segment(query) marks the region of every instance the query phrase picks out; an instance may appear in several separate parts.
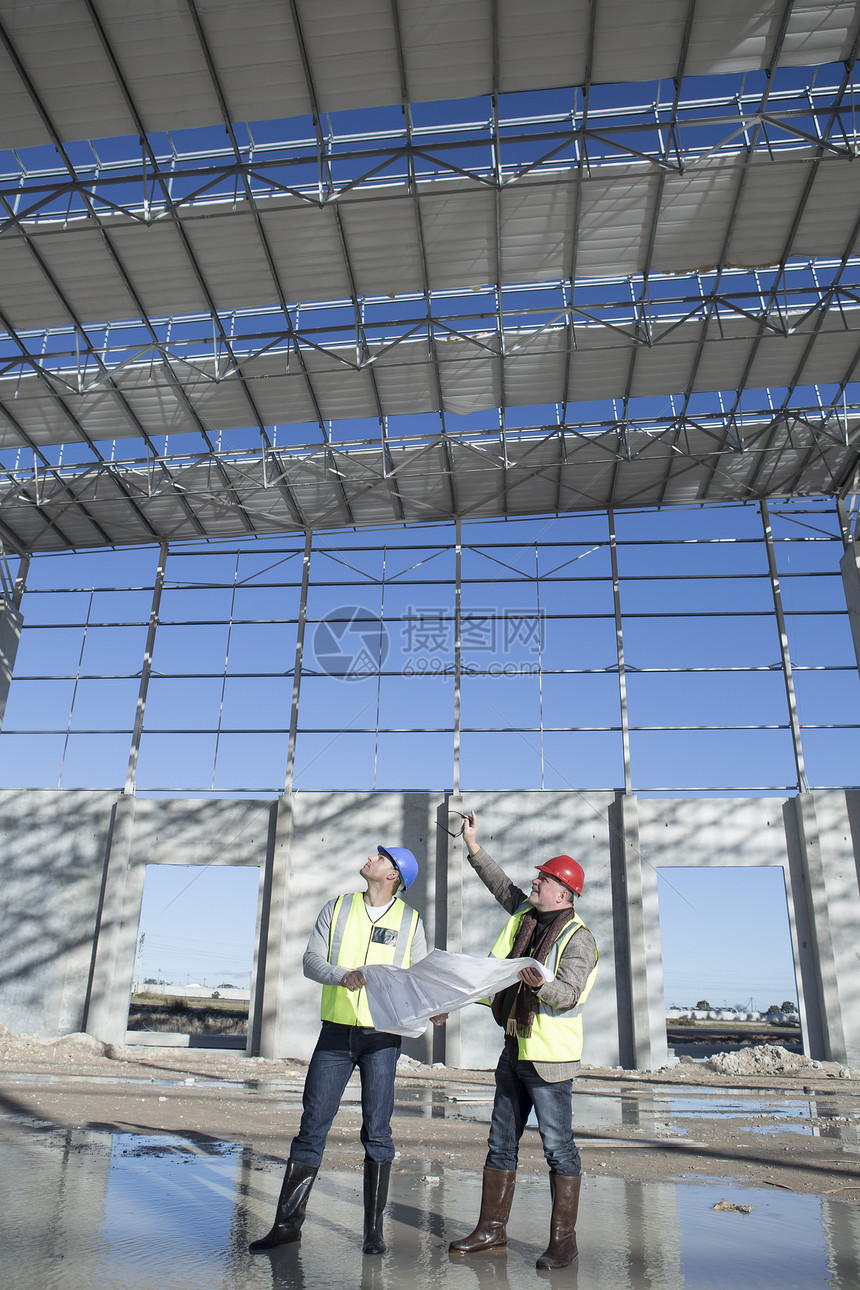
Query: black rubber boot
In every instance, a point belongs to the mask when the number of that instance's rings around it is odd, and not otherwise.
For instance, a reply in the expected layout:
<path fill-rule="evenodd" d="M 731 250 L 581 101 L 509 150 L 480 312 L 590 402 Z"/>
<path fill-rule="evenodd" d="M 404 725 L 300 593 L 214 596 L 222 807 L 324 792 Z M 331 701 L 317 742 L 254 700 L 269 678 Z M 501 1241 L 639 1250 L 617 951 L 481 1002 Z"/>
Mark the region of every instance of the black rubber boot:
<path fill-rule="evenodd" d="M 287 1165 L 278 1203 L 274 1225 L 266 1236 L 250 1244 L 248 1249 L 252 1252 L 263 1251 L 286 1244 L 298 1242 L 301 1238 L 301 1228 L 304 1221 L 308 1198 L 319 1168 L 290 1159 Z"/>
<path fill-rule="evenodd" d="M 382 1216 L 387 1199 L 391 1166 L 390 1162 L 377 1162 L 365 1157 L 363 1190 L 364 1200 L 364 1236 L 362 1250 L 363 1254 L 376 1255 L 384 1253 L 387 1248 L 382 1235 Z"/>

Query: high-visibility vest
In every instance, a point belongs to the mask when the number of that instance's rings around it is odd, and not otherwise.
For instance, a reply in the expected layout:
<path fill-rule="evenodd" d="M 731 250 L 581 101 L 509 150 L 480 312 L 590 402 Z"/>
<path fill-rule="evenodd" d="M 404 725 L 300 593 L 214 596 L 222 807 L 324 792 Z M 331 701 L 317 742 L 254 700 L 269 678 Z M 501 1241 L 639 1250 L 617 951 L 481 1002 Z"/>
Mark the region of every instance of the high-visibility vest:
<path fill-rule="evenodd" d="M 362 892 L 338 896 L 333 913 L 327 955 L 329 963 L 353 969 L 366 964 L 390 964 L 405 968 L 411 966 L 411 949 L 419 915 L 397 897 L 390 908 L 375 923 L 368 917 Z M 364 990 L 350 991 L 340 985 L 323 985 L 320 1016 L 325 1020 L 353 1026 L 373 1027 L 373 1023 Z"/>
<path fill-rule="evenodd" d="M 595 963 L 575 1006 L 567 1010 L 560 1011 L 543 1002 L 538 993 L 536 1011 L 531 1034 L 528 1038 L 518 1037 L 518 1059 L 527 1061 L 566 1062 L 578 1061 L 581 1057 L 583 1042 L 581 1011 L 594 982 L 597 970 L 597 954 L 595 948 Z M 512 915 L 491 951 L 491 955 L 501 959 L 507 957 L 513 947 L 521 920 L 528 913 L 534 913 L 533 905 L 526 903 Z M 564 949 L 574 934 L 585 925 L 577 914 L 566 926 L 547 955 L 546 967 L 555 975 Z"/>

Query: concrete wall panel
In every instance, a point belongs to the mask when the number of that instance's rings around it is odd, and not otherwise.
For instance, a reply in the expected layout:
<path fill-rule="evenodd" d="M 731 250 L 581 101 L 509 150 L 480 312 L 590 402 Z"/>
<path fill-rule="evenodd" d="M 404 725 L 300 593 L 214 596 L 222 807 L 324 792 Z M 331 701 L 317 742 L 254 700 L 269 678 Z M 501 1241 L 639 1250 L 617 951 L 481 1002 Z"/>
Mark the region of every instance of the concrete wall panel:
<path fill-rule="evenodd" d="M 7 790 L 0 792 L 0 843 L 2 847 L 0 933 L 3 950 L 0 960 L 0 1019 L 10 1030 L 48 1037 L 82 1030 L 87 987 L 92 960 L 114 793 L 68 790 Z"/>
<path fill-rule="evenodd" d="M 650 799 L 571 792 L 479 792 L 462 799 L 435 793 L 303 793 L 274 802 L 136 798 L 81 791 L 0 791 L 3 900 L 0 913 L 5 952 L 0 971 L 0 1020 L 10 1029 L 49 1036 L 83 1028 L 109 1042 L 123 1042 L 147 863 L 257 865 L 262 873 L 249 1052 L 308 1058 L 318 1033 L 320 987 L 302 975 L 303 950 L 319 910 L 332 895 L 363 888 L 358 869 L 379 845 L 406 845 L 415 852 L 421 870 L 407 897 L 424 919 L 429 945 L 485 956 L 506 919 L 466 861 L 461 839 L 451 840 L 438 824 L 460 827 L 455 810 L 477 810 L 480 841 L 524 891 L 538 862 L 558 853 L 573 854 L 584 866 L 587 882 L 577 909 L 598 940 L 601 967 L 584 1015 L 586 1064 L 658 1066 L 665 1061 L 657 873 L 660 866 L 778 866 L 784 874 L 807 1053 L 860 1065 L 860 791 L 833 790 L 787 799 Z M 488 1010 L 474 1005 L 450 1019 L 444 1036 L 432 1031 L 404 1047 L 414 1057 L 483 1069 L 495 1065 L 502 1037 Z"/>

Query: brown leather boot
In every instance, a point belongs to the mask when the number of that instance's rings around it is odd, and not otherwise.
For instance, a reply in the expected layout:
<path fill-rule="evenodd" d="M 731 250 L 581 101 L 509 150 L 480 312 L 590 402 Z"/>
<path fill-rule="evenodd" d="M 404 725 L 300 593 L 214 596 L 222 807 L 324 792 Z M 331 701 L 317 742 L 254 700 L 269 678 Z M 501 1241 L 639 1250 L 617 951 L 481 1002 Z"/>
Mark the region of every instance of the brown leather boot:
<path fill-rule="evenodd" d="M 559 1269 L 567 1266 L 578 1257 L 578 1252 L 575 1232 L 581 1183 L 581 1176 L 569 1177 L 550 1173 L 552 1209 L 549 1246 L 536 1262 L 537 1269 Z"/>
<path fill-rule="evenodd" d="M 483 1173 L 483 1185 L 479 1221 L 473 1232 L 464 1238 L 450 1243 L 449 1249 L 452 1253 L 467 1254 L 494 1249 L 505 1249 L 507 1242 L 506 1225 L 510 1212 L 515 1186 L 516 1170 L 501 1170 L 485 1167 Z"/>

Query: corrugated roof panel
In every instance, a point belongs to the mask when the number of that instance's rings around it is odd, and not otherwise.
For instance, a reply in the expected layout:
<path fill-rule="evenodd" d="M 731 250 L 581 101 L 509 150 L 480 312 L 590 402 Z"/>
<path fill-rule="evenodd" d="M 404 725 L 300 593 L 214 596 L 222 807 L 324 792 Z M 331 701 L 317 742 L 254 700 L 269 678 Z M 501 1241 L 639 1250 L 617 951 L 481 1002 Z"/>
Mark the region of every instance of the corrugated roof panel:
<path fill-rule="evenodd" d="M 40 446 L 64 442 L 83 442 L 83 436 L 76 430 L 73 420 L 65 416 L 45 384 L 33 378 L 19 382 L 9 379 L 0 382 L 0 406 L 8 409 L 8 417 L 0 410 L 0 447 L 14 449 L 26 444 L 26 438 Z M 16 399 L 16 385 L 19 393 Z"/>
<path fill-rule="evenodd" d="M 796 0 L 792 8 L 780 61 L 783 66 L 803 66 L 839 61 L 847 57 L 857 34 L 858 15 L 857 6 L 852 0 L 836 0 L 829 4 L 822 4 L 817 0 Z"/>
<path fill-rule="evenodd" d="M 728 0 L 718 6 L 697 6 L 691 36 L 691 47 L 686 69 L 688 75 L 704 75 L 743 71 L 765 66 L 772 57 L 784 9 L 782 0 L 772 0 L 752 6 L 745 0 Z M 792 5 L 780 57 L 782 66 L 798 66 L 813 63 L 837 61 L 847 56 L 857 31 L 857 10 L 850 0 L 825 5 L 813 0 Z"/>
<path fill-rule="evenodd" d="M 727 253 L 727 264 L 754 267 L 778 263 L 786 247 L 804 189 L 811 176 L 810 166 L 811 154 L 796 156 L 786 164 L 780 159 L 769 165 L 754 166 L 749 169 L 740 203 L 737 225 L 732 234 Z M 841 254 L 842 248 L 821 247 L 817 254 Z"/>
<path fill-rule="evenodd" d="M 630 345 L 619 333 L 599 328 L 591 329 L 579 328 L 576 337 L 576 347 L 570 355 L 570 371 L 567 391 L 563 393 L 565 398 L 572 403 L 623 394 L 629 365 Z M 545 397 L 551 397 L 548 390 Z"/>
<path fill-rule="evenodd" d="M 770 0 L 751 6 L 743 0 L 730 0 L 717 6 L 696 7 L 686 70 L 688 75 L 704 75 L 725 73 L 765 67 L 772 57 L 785 7 L 781 0 Z"/>
<path fill-rule="evenodd" d="M 30 252 L 30 276 L 35 287 L 46 278 L 40 262 L 42 262 L 79 320 L 90 324 L 115 319 L 134 318 L 140 310 L 124 281 L 122 274 L 99 231 L 92 226 L 78 225 L 70 236 L 59 233 L 40 236 L 34 243 L 37 255 Z M 68 324 L 71 320 L 70 313 L 54 291 L 55 304 L 48 306 L 50 320 L 40 315 L 30 325 Z M 0 265 L 5 264 L 5 245 L 0 245 Z"/>
<path fill-rule="evenodd" d="M 504 365 L 504 390 L 506 402 L 513 406 L 549 401 L 546 396 L 550 390 L 558 396 L 563 388 L 567 357 L 567 349 L 564 333 L 544 333 L 533 338 L 510 354 Z"/>
<path fill-rule="evenodd" d="M 277 214 L 266 212 L 265 230 L 279 276 L 289 301 L 320 301 L 346 299 L 350 294 L 350 283 L 337 230 L 336 213 L 332 206 L 321 209 L 303 205 Z"/>
<path fill-rule="evenodd" d="M 24 147 L 43 142 L 46 134 L 45 127 L 36 106 L 17 72 L 14 61 L 3 45 L 0 45 L 0 147 Z"/>
<path fill-rule="evenodd" d="M 177 364 L 172 369 L 175 378 L 181 381 L 184 393 L 193 410 L 194 417 L 186 407 L 184 402 L 177 399 L 175 420 L 176 425 L 169 433 L 177 433 L 181 428 L 189 432 L 197 428 L 197 419 L 202 421 L 204 430 L 212 432 L 227 431 L 257 425 L 257 417 L 249 396 L 248 388 L 234 378 L 217 383 L 195 373 L 190 369 L 183 371 Z M 154 424 L 150 429 L 150 433 L 167 433 L 166 429 L 159 431 Z"/>
<path fill-rule="evenodd" d="M 173 224 L 109 221 L 107 237 L 135 291 L 152 317 L 207 311 L 199 268 L 219 309 L 274 305 L 278 295 L 249 209 L 241 202 L 236 212 L 223 206 L 182 214 L 191 254 Z M 579 277 L 630 273 L 644 270 L 656 184 L 654 172 L 618 167 L 609 175 L 584 182 L 577 262 Z M 651 268 L 675 273 L 714 265 L 719 255 L 743 164 L 740 158 L 667 179 Z M 502 192 L 502 279 L 508 283 L 549 280 L 568 271 L 572 257 L 572 184 L 563 178 Z M 494 194 L 466 187 L 421 199 L 430 282 L 435 289 L 476 288 L 493 281 L 496 276 Z M 346 266 L 334 208 L 303 207 L 276 212 L 263 206 L 263 226 L 288 300 L 336 300 L 348 298 L 354 287 Z M 361 290 L 381 294 L 421 290 L 423 276 L 412 204 L 400 197 L 344 206 L 342 217 L 353 270 Z M 65 228 L 44 226 L 32 234 L 33 244 L 67 294 L 78 316 L 89 325 L 113 318 L 133 317 L 136 307 L 100 233 L 80 220 Z M 773 264 L 780 256 L 810 172 L 808 157 L 797 155 L 748 166 L 744 196 L 733 233 L 729 262 L 747 265 Z M 820 166 L 794 248 L 797 254 L 842 256 L 860 198 L 860 171 L 843 159 L 827 157 Z M 68 322 L 67 312 L 47 283 L 39 263 L 12 229 L 0 239 L 0 306 L 17 327 L 54 326 Z"/>
<path fill-rule="evenodd" d="M 205 6 L 198 6 L 198 12 L 229 110 L 236 121 L 253 121 L 302 115 L 311 113 L 311 102 L 305 82 L 299 43 L 288 5 L 281 0 L 243 0 L 239 22 L 235 0 L 207 0 Z"/>
<path fill-rule="evenodd" d="M 357 371 L 341 366 L 336 366 L 314 378 L 314 387 L 323 418 L 329 420 L 357 417 L 374 417 L 377 413 L 377 405 L 369 371 Z"/>
<path fill-rule="evenodd" d="M 391 416 L 436 411 L 440 407 L 434 370 L 427 358 L 427 347 L 415 347 L 415 352 L 401 365 L 379 365 L 374 368 L 376 383 L 387 415 Z"/>
<path fill-rule="evenodd" d="M 340 5 L 335 13 L 331 5 L 300 3 L 298 9 L 303 37 L 311 68 L 311 78 L 316 99 L 327 112 L 349 109 L 357 103 L 367 102 L 369 86 L 373 104 L 398 104 L 402 97 L 394 24 L 389 0 L 363 0 L 360 5 Z"/>
<path fill-rule="evenodd" d="M 421 203 L 430 289 L 439 290 L 462 288 L 464 292 L 496 281 L 494 194 L 487 190 L 461 193 L 454 199 Z"/>
<path fill-rule="evenodd" d="M 140 427 L 126 400 L 118 392 L 102 386 L 89 394 L 86 399 L 77 398 L 73 395 L 65 396 L 64 403 L 72 413 L 88 438 L 95 441 L 134 437 L 140 435 Z M 73 442 L 73 436 L 67 432 L 64 437 L 66 442 Z M 58 407 L 54 412 L 54 418 L 58 421 L 60 414 Z"/>
<path fill-rule="evenodd" d="M 169 380 L 161 364 L 156 364 L 150 373 L 140 373 L 132 383 L 123 382 L 123 392 L 147 433 L 151 436 L 191 433 L 199 429 L 194 414 L 194 402 L 190 407 L 173 382 Z M 238 409 L 233 408 L 233 422 L 238 421 Z M 203 428 L 211 428 L 207 419 Z"/>
<path fill-rule="evenodd" d="M 195 275 L 179 233 L 169 221 L 159 221 L 148 226 L 138 224 L 115 227 L 110 230 L 110 239 L 149 317 L 161 317 L 184 313 L 203 312 L 207 307 L 205 293 Z"/>
<path fill-rule="evenodd" d="M 492 22 L 490 0 L 472 0 L 468 5 L 455 0 L 408 0 L 397 8 L 402 36 L 407 90 L 412 99 L 418 101 L 464 98 L 491 93 L 493 58 L 491 43 Z"/>
<path fill-rule="evenodd" d="M 632 167 L 619 167 L 582 183 L 582 206 L 577 234 L 576 269 L 578 276 L 589 277 L 609 273 L 622 275 L 636 272 L 643 267 L 644 248 L 647 243 L 657 191 L 657 175 L 651 168 L 635 162 Z"/>
<path fill-rule="evenodd" d="M 850 244 L 851 234 L 855 230 L 860 212 L 860 168 L 856 163 L 846 166 L 823 164 L 819 167 L 792 244 L 792 254 L 803 256 L 835 255 L 857 252 L 858 243 Z"/>
<path fill-rule="evenodd" d="M 150 123 L 157 118 L 163 121 L 166 103 L 170 105 L 171 129 L 191 128 L 203 122 L 215 123 L 222 119 L 218 100 L 197 35 L 189 7 L 156 0 L 135 1 L 134 5 L 124 4 L 105 11 L 110 18 L 108 30 L 110 44 L 124 81 L 141 118 L 149 130 L 154 128 Z"/>
<path fill-rule="evenodd" d="M 339 207 L 355 288 L 359 295 L 400 294 L 423 291 L 424 276 L 419 244 L 417 216 L 412 198 L 391 193 L 381 202 L 365 199 L 342 202 Z"/>
<path fill-rule="evenodd" d="M 715 441 L 691 427 L 685 436 L 692 451 L 704 454 L 701 461 L 673 452 L 670 438 L 655 439 L 633 429 L 628 433 L 632 461 L 616 460 L 614 434 L 587 439 L 567 435 L 566 461 L 561 464 L 559 439 L 508 440 L 506 468 L 497 446 L 490 452 L 453 439 L 448 444 L 460 514 L 474 515 L 516 514 L 602 507 L 748 498 L 770 489 L 778 494 L 793 484 L 794 473 L 803 465 L 819 491 L 852 462 L 853 452 L 831 439 L 813 443 L 808 428 L 799 423 L 760 434 L 751 452 L 714 454 Z M 151 530 L 174 541 L 199 536 L 200 529 L 188 517 L 189 508 L 198 515 L 210 536 L 236 537 L 249 532 L 248 522 L 260 533 L 293 529 L 298 522 L 272 464 L 266 477 L 274 482 L 266 489 L 261 460 L 216 462 L 208 457 L 178 472 L 175 485 L 158 471 L 122 470 L 116 479 L 93 475 L 59 484 L 51 475 L 39 474 L 41 507 L 10 495 L 7 483 L 0 491 L 0 524 L 31 549 L 60 549 L 69 542 L 82 546 L 103 544 L 98 524 L 112 542 L 152 541 Z M 283 456 L 288 486 L 307 521 L 328 529 L 347 523 L 397 523 L 401 518 L 398 494 L 408 522 L 450 517 L 451 495 L 444 451 L 438 442 L 429 449 L 393 449 L 394 476 L 385 478 L 380 451 Z M 74 502 L 77 493 L 91 518 Z M 600 443 L 610 447 L 612 456 L 600 452 Z M 33 496 L 36 481 L 26 481 Z"/>
<path fill-rule="evenodd" d="M 85 4 L 75 0 L 31 0 L 26 4 L 5 0 L 0 7 L 0 20 L 45 110 L 64 141 L 133 133 L 135 127 Z M 50 136 L 37 112 L 27 110 L 22 118 L 0 115 L 0 146 L 23 147 L 49 142 Z M 20 107 L 22 82 L 16 70 L 10 70 L 0 94 L 0 108 Z M 12 102 L 3 102 L 7 92 L 11 92 Z"/>
<path fill-rule="evenodd" d="M 69 321 L 68 312 L 58 299 L 55 291 L 42 273 L 38 271 L 33 255 L 23 239 L 8 233 L 0 239 L 0 310 L 13 327 L 20 330 L 40 326 L 61 325 Z"/>
<path fill-rule="evenodd" d="M 172 359 L 169 372 L 158 357 L 143 357 L 134 365 L 112 369 L 111 378 L 149 433 L 162 433 L 165 412 L 174 424 L 194 425 L 174 390 L 182 388 L 207 426 L 218 429 L 239 428 L 256 423 L 251 401 L 259 389 L 275 422 L 315 420 L 311 389 L 325 419 L 372 417 L 436 408 L 436 388 L 427 341 L 402 341 L 379 353 L 378 361 L 357 371 L 355 349 L 344 349 L 345 364 L 335 354 L 304 348 L 305 375 L 293 354 L 288 374 L 286 354 L 273 351 L 242 364 L 242 381 L 222 351 L 217 382 L 209 340 L 204 336 L 205 352 L 190 363 Z M 436 345 L 445 407 L 459 413 L 498 407 L 503 392 L 511 406 L 562 401 L 568 332 L 560 328 L 533 335 L 512 331 L 506 335 L 507 356 L 504 374 L 492 332 L 477 343 L 459 339 L 442 340 Z M 700 317 L 668 330 L 656 329 L 657 343 L 648 348 L 615 328 L 576 327 L 567 396 L 570 403 L 622 396 L 627 389 L 631 355 L 636 354 L 632 394 L 639 396 L 665 395 L 686 389 L 703 329 Z M 62 406 L 103 437 L 106 391 L 91 363 L 86 373 L 83 396 L 77 392 L 75 372 L 51 380 L 64 403 L 52 398 L 44 381 L 35 375 L 0 378 L 0 398 L 26 431 L 43 443 L 75 440 L 74 426 Z M 738 389 L 760 331 L 758 321 L 726 312 L 711 322 L 696 374 L 696 391 Z M 860 332 L 854 314 L 829 315 L 802 379 L 841 382 L 852 369 Z M 790 337 L 768 333 L 759 342 L 750 386 L 789 383 L 818 320 L 814 315 Z M 109 437 L 137 434 L 124 412 Z M 10 430 L 4 442 L 15 443 L 18 437 Z M 160 424 L 149 425 L 152 407 Z"/>
<path fill-rule="evenodd" d="M 526 9 L 510 0 L 498 7 L 500 84 L 493 86 L 493 22 L 489 0 L 427 4 L 426 0 L 400 0 L 398 14 L 403 43 L 407 92 L 414 101 L 455 99 L 583 82 L 589 17 L 586 1 L 545 0 Z M 72 140 L 131 133 L 135 127 L 83 0 L 1 0 L 0 14 L 63 139 Z M 100 0 L 98 15 L 148 131 L 217 125 L 221 119 L 220 106 L 188 8 L 181 0 Z M 197 10 L 229 108 L 238 120 L 261 120 L 306 113 L 311 103 L 298 41 L 285 6 L 272 0 L 207 0 Z M 309 58 L 310 77 L 320 112 L 400 103 L 401 93 L 393 18 L 384 0 L 357 6 L 350 0 L 298 0 L 297 10 Z M 676 75 L 686 8 L 684 0 L 661 4 L 618 0 L 598 8 L 593 82 L 654 79 Z M 762 68 L 771 57 L 783 10 L 782 0 L 765 0 L 751 11 L 747 0 L 727 0 L 718 7 L 697 6 L 686 70 L 688 74 L 705 75 Z M 829 0 L 812 0 L 793 6 L 780 59 L 785 66 L 839 61 L 847 56 L 858 27 L 856 5 Z M 26 102 L 18 75 L 10 68 L 0 84 L 0 146 L 22 147 L 49 141 L 44 125 Z"/>
<path fill-rule="evenodd" d="M 481 354 L 475 348 L 470 355 L 462 344 L 453 341 L 439 347 L 439 370 L 444 410 L 462 415 L 498 405 L 501 397 L 500 372 L 501 365 L 497 355 Z"/>
<path fill-rule="evenodd" d="M 749 388 L 787 385 L 799 378 L 801 383 L 841 383 L 855 366 L 860 348 L 860 330 L 844 330 L 838 326 L 838 320 L 835 316 L 829 324 L 820 329 L 802 368 L 798 372 L 798 365 L 806 352 L 815 324 L 812 319 L 789 338 L 768 337 L 759 346 L 747 383 Z"/>
<path fill-rule="evenodd" d="M 654 245 L 653 270 L 670 273 L 708 268 L 716 264 L 722 250 L 737 191 L 746 170 L 743 158 L 716 157 L 704 165 L 691 167 L 684 175 L 672 174 L 666 176 Z"/>
<path fill-rule="evenodd" d="M 602 0 L 596 11 L 594 55 L 595 62 L 594 77 L 596 81 L 626 81 L 671 76 L 677 72 L 687 7 L 683 0 L 661 0 L 645 5 L 632 3 L 628 0 Z"/>
<path fill-rule="evenodd" d="M 214 214 L 210 219 L 183 221 L 183 231 L 188 241 L 193 259 L 203 274 L 209 294 L 217 309 L 226 310 L 259 306 L 277 302 L 278 295 L 262 242 L 250 211 L 246 208 L 235 216 Z M 160 266 L 153 264 L 153 270 L 158 273 Z M 190 271 L 186 268 L 186 280 Z"/>
<path fill-rule="evenodd" d="M 743 328 L 739 327 L 715 343 L 705 345 L 695 373 L 694 393 L 704 393 L 720 389 L 731 391 L 739 388 L 748 359 L 755 328 L 751 323 Z M 708 334 L 713 337 L 716 327 Z"/>
<path fill-rule="evenodd" d="M 558 85 L 583 83 L 586 73 L 590 7 L 586 0 L 533 0 L 526 6 L 516 0 L 499 0 L 497 12 L 500 87 L 506 92 L 526 91 L 540 84 Z M 675 0 L 676 8 L 684 0 Z"/>
<path fill-rule="evenodd" d="M 688 385 L 698 347 L 698 340 L 701 333 L 701 323 L 697 322 L 677 331 L 676 336 L 678 343 L 657 344 L 652 348 L 639 347 L 636 352 L 630 392 L 632 397 L 644 397 L 674 393 L 682 393 Z"/>
<path fill-rule="evenodd" d="M 568 179 L 558 178 L 533 184 L 513 184 L 503 188 L 500 199 L 501 228 L 500 237 L 502 282 L 546 281 L 564 278 L 570 271 L 575 186 Z"/>
<path fill-rule="evenodd" d="M 283 374 L 276 376 L 263 377 L 258 379 L 251 375 L 247 379 L 248 387 L 264 424 L 273 427 L 304 422 L 314 424 L 318 419 L 317 406 L 313 401 L 312 386 L 300 378 Z"/>

